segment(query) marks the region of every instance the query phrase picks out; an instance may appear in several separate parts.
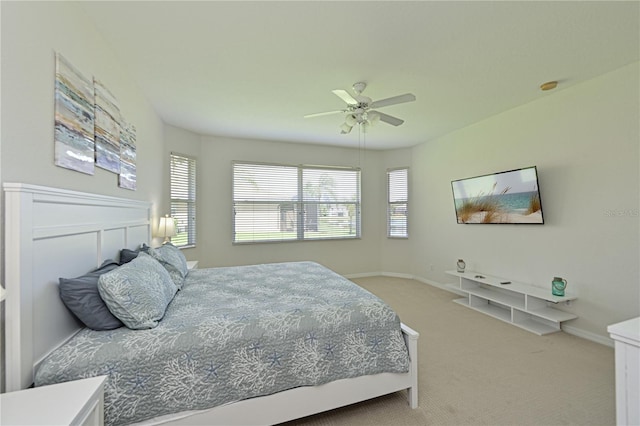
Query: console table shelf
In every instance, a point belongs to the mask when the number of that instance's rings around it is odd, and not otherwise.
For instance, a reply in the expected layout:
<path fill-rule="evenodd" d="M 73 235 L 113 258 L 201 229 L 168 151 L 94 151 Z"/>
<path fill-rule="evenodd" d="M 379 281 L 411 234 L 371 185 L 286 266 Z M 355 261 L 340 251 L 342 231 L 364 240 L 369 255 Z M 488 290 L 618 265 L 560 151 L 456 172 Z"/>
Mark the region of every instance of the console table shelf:
<path fill-rule="evenodd" d="M 457 293 L 461 293 L 466 296 L 453 301 L 457 303 L 539 335 L 561 331 L 561 322 L 577 318 L 574 314 L 557 309 L 553 305 L 577 299 L 577 297 L 567 292 L 563 297 L 551 295 L 551 288 L 547 290 L 524 283 L 512 282 L 508 284 L 500 284 L 508 280 L 475 272 L 467 272 L 447 271 L 445 273 L 458 277 L 459 283 L 446 285 L 449 289 Z"/>

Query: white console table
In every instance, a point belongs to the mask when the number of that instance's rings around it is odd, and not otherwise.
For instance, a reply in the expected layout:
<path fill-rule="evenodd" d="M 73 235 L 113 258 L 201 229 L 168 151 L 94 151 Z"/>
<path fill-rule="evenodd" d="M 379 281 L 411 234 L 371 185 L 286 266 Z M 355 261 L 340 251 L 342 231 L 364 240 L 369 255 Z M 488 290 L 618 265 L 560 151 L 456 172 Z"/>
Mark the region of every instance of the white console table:
<path fill-rule="evenodd" d="M 616 425 L 640 425 L 640 317 L 625 321 L 611 325 L 607 329 L 615 344 L 615 376 L 616 398 Z"/>
<path fill-rule="evenodd" d="M 551 282 L 548 289 L 538 287 L 476 272 L 468 272 L 446 271 L 446 273 L 460 278 L 458 284 L 451 284 L 446 287 L 455 292 L 465 294 L 464 298 L 453 300 L 457 303 L 539 335 L 561 331 L 561 322 L 577 318 L 575 314 L 556 309 L 553 305 L 577 299 L 577 297 L 567 293 L 562 297 L 552 295 Z M 501 284 L 501 282 L 511 282 L 508 284 Z"/>

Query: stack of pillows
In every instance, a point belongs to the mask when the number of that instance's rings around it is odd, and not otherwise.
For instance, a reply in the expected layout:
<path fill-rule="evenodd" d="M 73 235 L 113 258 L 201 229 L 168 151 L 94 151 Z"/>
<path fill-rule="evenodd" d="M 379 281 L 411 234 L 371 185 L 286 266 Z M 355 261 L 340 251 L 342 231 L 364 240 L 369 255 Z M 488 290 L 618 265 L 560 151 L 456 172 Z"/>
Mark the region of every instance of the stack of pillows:
<path fill-rule="evenodd" d="M 133 329 L 148 329 L 156 327 L 164 315 L 167 307 L 177 292 L 182 286 L 188 271 L 186 259 L 178 248 L 169 243 L 157 248 L 152 248 L 144 245 L 138 250 L 123 249 L 120 253 L 120 262 L 107 260 L 98 269 L 76 278 L 59 278 L 60 296 L 65 305 L 88 327 L 94 330 L 110 330 L 124 326 Z"/>

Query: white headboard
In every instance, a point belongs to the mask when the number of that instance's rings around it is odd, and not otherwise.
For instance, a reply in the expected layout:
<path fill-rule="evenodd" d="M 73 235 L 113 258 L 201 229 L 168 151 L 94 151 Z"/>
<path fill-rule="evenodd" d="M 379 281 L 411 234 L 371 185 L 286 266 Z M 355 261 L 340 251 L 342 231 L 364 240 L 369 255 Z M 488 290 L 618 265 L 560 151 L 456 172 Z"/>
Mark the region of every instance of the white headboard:
<path fill-rule="evenodd" d="M 134 249 L 142 243 L 149 243 L 151 236 L 151 203 L 134 200 L 19 183 L 5 183 L 5 274 L 4 279 L 7 295 L 5 308 L 6 340 L 6 391 L 13 391 L 31 386 L 35 367 L 50 352 L 78 331 L 83 326 L 60 300 L 57 283 L 60 277 L 76 277 L 98 267 L 107 259 L 117 259 L 121 248 Z"/>

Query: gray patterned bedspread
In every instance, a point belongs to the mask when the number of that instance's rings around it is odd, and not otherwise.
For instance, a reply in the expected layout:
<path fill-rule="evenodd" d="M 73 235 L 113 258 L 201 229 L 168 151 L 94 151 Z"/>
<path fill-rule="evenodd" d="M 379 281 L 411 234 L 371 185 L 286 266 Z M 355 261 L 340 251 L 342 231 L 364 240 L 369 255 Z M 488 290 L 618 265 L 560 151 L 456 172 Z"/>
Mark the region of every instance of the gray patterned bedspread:
<path fill-rule="evenodd" d="M 409 368 L 408 353 L 400 329 L 400 319 L 381 299 L 313 261 L 193 270 L 189 272 L 183 287 L 176 295 L 158 327 L 147 330 L 131 330 L 124 327 L 109 331 L 82 330 L 67 343 L 48 356 L 37 371 L 35 382 L 37 386 L 101 375 L 108 375 L 105 391 L 105 422 L 109 425 L 121 425 L 182 411 L 204 409 L 230 402 L 274 393 L 295 387 L 316 385 L 339 379 L 386 372 L 407 372 Z"/>

